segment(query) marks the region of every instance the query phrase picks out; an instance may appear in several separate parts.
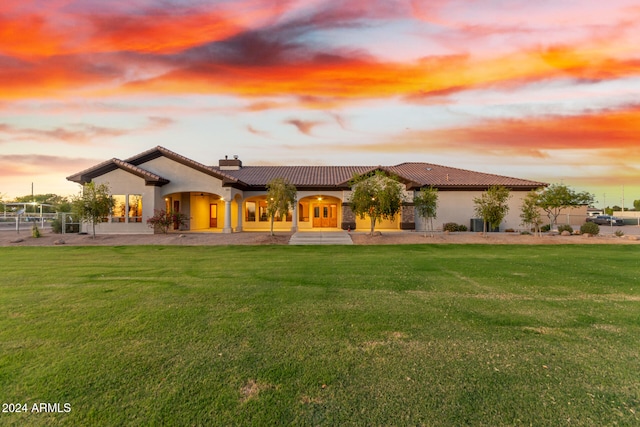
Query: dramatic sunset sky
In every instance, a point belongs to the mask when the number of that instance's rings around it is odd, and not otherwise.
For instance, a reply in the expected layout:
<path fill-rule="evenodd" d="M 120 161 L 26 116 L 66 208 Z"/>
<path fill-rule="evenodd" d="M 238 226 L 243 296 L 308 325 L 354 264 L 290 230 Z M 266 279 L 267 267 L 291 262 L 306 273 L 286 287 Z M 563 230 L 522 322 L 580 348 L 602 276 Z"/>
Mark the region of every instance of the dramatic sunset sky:
<path fill-rule="evenodd" d="M 639 0 L 435 0 L 311 1 L 243 0 L 1 0 L 0 5 L 0 192 L 6 199 L 31 193 L 31 182 L 36 193 L 75 194 L 80 188 L 64 178 L 112 157 L 123 159 L 159 145 L 206 164 L 216 164 L 220 157 L 238 155 L 246 165 L 285 164 L 310 165 L 389 165 L 409 161 L 421 161 L 528 179 L 562 183 L 594 193 L 600 205 L 622 204 L 622 187 L 627 208 L 640 196 L 640 8 Z"/>

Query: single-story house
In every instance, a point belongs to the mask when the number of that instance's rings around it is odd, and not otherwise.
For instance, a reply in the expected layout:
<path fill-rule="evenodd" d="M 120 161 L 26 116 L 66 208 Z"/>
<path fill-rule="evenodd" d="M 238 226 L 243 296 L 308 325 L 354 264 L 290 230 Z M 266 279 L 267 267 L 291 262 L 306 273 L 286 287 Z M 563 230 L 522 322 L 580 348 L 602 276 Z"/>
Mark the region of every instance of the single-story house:
<path fill-rule="evenodd" d="M 439 190 L 436 230 L 449 221 L 470 226 L 475 215 L 473 199 L 493 185 L 505 186 L 511 190 L 510 210 L 499 229 L 520 228 L 520 206 L 527 192 L 547 185 L 546 183 L 472 171 L 420 162 L 409 162 L 391 166 L 244 166 L 239 158 L 218 160 L 218 166 L 209 166 L 159 146 L 124 160 L 114 158 L 68 177 L 68 180 L 81 184 L 91 182 L 108 184 L 116 204 L 109 218 L 97 226 L 96 232 L 104 234 L 129 233 L 154 233 L 146 221 L 158 209 L 178 211 L 190 218 L 186 230 L 233 232 L 269 229 L 270 224 L 266 216 L 266 184 L 275 178 L 285 178 L 297 188 L 297 202 L 288 216 L 275 224 L 275 230 L 348 229 L 368 229 L 368 218 L 361 219 L 352 213 L 349 202 L 351 191 L 349 182 L 355 174 L 366 174 L 378 170 L 398 176 L 404 187 L 405 201 L 400 214 L 393 221 L 385 220 L 376 228 L 403 230 L 424 230 L 424 221 L 414 213 L 413 195 L 422 188 L 431 186 Z"/>

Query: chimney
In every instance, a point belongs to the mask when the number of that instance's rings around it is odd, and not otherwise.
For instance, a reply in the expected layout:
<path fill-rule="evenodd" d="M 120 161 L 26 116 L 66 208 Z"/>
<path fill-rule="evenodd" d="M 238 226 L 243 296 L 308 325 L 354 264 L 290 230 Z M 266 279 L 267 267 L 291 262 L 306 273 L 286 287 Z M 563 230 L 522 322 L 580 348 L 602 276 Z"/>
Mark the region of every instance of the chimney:
<path fill-rule="evenodd" d="M 238 170 L 242 168 L 242 161 L 240 160 L 236 154 L 233 159 L 228 159 L 227 155 L 226 154 L 224 159 L 219 160 L 219 166 L 220 170 Z"/>

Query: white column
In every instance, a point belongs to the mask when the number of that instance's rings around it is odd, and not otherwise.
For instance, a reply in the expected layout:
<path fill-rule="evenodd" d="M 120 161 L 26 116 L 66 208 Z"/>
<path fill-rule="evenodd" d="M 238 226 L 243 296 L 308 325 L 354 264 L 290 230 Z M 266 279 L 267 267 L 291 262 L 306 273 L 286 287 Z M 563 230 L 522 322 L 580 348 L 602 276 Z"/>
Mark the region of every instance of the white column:
<path fill-rule="evenodd" d="M 227 199 L 225 199 L 225 213 L 224 224 L 223 233 L 230 233 L 232 232 L 231 223 L 231 201 Z"/>
<path fill-rule="evenodd" d="M 294 201 L 293 211 L 292 218 L 292 224 L 291 231 L 293 232 L 297 232 L 298 226 L 298 200 Z"/>

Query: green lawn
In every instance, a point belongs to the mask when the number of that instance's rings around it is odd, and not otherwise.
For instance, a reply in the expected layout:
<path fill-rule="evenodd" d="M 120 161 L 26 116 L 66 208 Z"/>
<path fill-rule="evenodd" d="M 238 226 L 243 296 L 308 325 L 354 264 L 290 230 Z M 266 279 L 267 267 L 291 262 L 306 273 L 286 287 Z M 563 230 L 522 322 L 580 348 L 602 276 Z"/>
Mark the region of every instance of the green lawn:
<path fill-rule="evenodd" d="M 458 426 L 463 425 L 638 425 L 640 421 L 640 247 L 596 245 L 540 246 L 407 245 L 398 246 L 304 247 L 273 246 L 213 247 L 96 247 L 0 248 L 0 398 L 3 403 L 27 403 L 29 413 L 0 413 L 0 425 L 362 425 Z M 34 403 L 70 404 L 71 413 L 31 412 Z"/>

